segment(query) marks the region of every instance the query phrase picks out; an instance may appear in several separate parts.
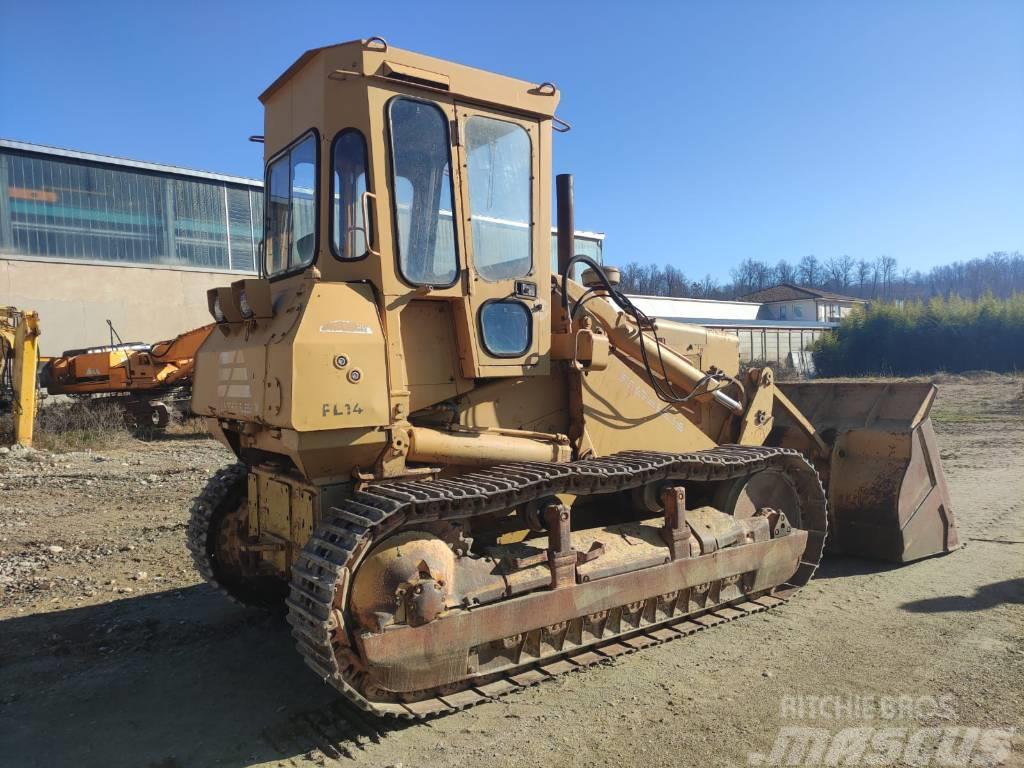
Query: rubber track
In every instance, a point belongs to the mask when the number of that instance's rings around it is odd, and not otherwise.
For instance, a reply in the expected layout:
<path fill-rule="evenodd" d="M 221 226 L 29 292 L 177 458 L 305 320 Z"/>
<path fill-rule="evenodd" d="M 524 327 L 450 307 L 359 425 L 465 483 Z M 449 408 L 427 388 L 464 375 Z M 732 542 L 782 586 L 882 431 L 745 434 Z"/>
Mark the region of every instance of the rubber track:
<path fill-rule="evenodd" d="M 527 462 L 506 464 L 449 479 L 373 483 L 330 511 L 313 534 L 293 567 L 287 616 L 299 650 L 308 666 L 361 709 L 384 717 L 423 718 L 471 706 L 559 674 L 781 604 L 811 578 L 820 559 L 826 532 L 826 498 L 816 472 L 801 454 L 791 449 L 738 446 L 724 446 L 707 451 L 679 454 L 632 451 L 601 458 L 563 464 Z M 782 470 L 793 481 L 802 502 L 800 527 L 809 532 L 808 547 L 795 575 L 770 596 L 741 600 L 727 607 L 717 606 L 703 614 L 675 617 L 520 666 L 480 679 L 471 679 L 420 694 L 412 701 L 370 701 L 358 690 L 362 678 L 357 652 L 351 648 L 343 619 L 351 578 L 363 556 L 375 542 L 404 526 L 428 521 L 461 519 L 508 509 L 538 498 L 561 493 L 580 495 L 615 492 L 669 479 L 684 481 L 720 481 L 739 478 L 767 468 Z"/>

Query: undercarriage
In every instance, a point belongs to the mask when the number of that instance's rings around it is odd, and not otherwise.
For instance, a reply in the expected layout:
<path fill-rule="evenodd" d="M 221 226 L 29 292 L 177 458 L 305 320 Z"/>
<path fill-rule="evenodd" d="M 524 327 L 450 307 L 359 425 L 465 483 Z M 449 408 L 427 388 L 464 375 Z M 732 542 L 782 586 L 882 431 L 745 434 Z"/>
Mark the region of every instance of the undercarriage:
<path fill-rule="evenodd" d="M 328 511 L 293 565 L 286 611 L 305 663 L 357 705 L 378 715 L 425 717 L 486 700 L 547 677 L 779 604 L 807 582 L 820 560 L 826 529 L 825 496 L 814 470 L 799 453 L 787 449 L 727 446 L 684 455 L 633 451 L 569 464 L 512 463 L 450 479 L 371 483 Z M 258 569 L 240 564 L 252 551 L 231 514 L 219 514 L 209 504 L 200 505 L 189 534 L 200 570 L 238 600 L 264 603 L 269 590 L 257 588 Z M 239 468 L 214 483 L 221 488 L 237 487 L 244 474 Z M 501 543 L 523 522 L 537 530 L 520 532 L 519 541 Z M 224 510 L 244 508 L 237 495 L 224 498 Z"/>
<path fill-rule="evenodd" d="M 191 387 L 186 385 L 172 387 L 126 392 L 95 394 L 76 394 L 70 395 L 73 399 L 88 403 L 93 402 L 114 403 L 122 409 L 125 426 L 133 430 L 164 430 L 174 421 L 183 421 L 190 413 Z"/>

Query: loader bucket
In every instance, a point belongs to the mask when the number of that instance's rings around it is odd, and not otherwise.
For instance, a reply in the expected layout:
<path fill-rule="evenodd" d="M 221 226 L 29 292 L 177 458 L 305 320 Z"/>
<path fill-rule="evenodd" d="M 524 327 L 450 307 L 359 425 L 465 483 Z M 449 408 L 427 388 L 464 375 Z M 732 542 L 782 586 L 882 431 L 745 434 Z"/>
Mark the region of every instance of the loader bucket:
<path fill-rule="evenodd" d="M 811 424 L 831 450 L 830 456 L 816 462 L 828 495 L 829 509 L 828 552 L 896 562 L 906 562 L 951 551 L 960 545 L 940 456 L 929 414 L 937 389 L 929 383 L 821 383 L 778 383 L 781 390 Z M 777 434 L 793 436 L 797 422 L 789 413 L 776 413 Z"/>

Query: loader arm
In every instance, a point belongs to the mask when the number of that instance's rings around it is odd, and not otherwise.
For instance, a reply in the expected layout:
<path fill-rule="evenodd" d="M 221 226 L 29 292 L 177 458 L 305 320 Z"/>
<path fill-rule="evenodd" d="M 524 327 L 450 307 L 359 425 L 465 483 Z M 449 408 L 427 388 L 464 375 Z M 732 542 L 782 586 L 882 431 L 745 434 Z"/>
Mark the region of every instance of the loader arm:
<path fill-rule="evenodd" d="M 774 400 L 797 427 L 813 444 L 817 456 L 823 458 L 828 457 L 832 451 L 821 437 L 815 427 L 780 389 L 776 388 L 774 394 Z"/>
<path fill-rule="evenodd" d="M 733 377 L 708 382 L 708 374 L 688 362 L 681 354 L 654 339 L 658 331 L 644 331 L 625 313 L 603 299 L 587 302 L 585 311 L 607 335 L 616 353 L 625 355 L 696 400 L 704 400 L 736 417 L 727 419 L 718 442 L 796 448 L 814 463 L 828 492 L 830 508 L 830 551 L 896 562 L 907 562 L 959 548 L 956 524 L 929 414 L 936 392 L 934 385 L 908 383 L 826 382 L 777 385 L 770 368 L 748 370 L 745 389 Z M 586 296 L 586 288 L 572 281 L 565 282 L 570 310 Z M 735 386 L 740 394 L 736 399 L 723 390 Z M 573 328 L 572 319 L 566 316 L 564 326 Z"/>
<path fill-rule="evenodd" d="M 691 395 L 696 399 L 711 399 L 719 406 L 736 415 L 744 414 L 745 409 L 742 403 L 726 394 L 725 389 L 736 384 L 734 379 L 716 380 L 689 362 L 680 354 L 667 345 L 656 340 L 653 333 L 643 332 L 634 321 L 608 301 L 598 300 L 588 302 L 585 306 L 585 313 L 595 320 L 609 339 L 615 350 L 648 369 L 653 376 L 665 381 L 685 395 Z M 587 288 L 569 279 L 565 284 L 570 311 L 586 296 Z M 572 332 L 572 318 L 566 317 L 562 332 Z"/>

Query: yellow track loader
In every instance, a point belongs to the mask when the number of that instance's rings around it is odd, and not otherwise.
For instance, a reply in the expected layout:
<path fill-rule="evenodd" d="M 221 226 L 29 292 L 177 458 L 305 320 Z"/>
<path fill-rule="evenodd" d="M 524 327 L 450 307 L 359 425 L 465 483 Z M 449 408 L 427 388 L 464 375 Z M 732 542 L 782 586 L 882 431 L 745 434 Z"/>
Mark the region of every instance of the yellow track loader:
<path fill-rule="evenodd" d="M 209 291 L 207 303 L 217 324 L 197 354 L 192 408 L 240 461 L 214 477 L 193 506 L 188 543 L 202 576 L 238 601 L 284 607 L 304 661 L 353 703 L 374 714 L 416 719 L 470 706 L 560 673 L 777 606 L 812 577 L 826 544 L 842 552 L 906 561 L 955 549 L 956 529 L 928 416 L 933 387 L 895 384 L 777 384 L 769 368 L 740 373 L 736 338 L 644 316 L 618 289 L 616 271 L 573 253 L 572 178 L 558 177 L 558 269 L 553 275 L 549 255 L 552 131 L 566 127 L 555 115 L 560 93 L 552 83 L 528 83 L 390 47 L 375 38 L 308 51 L 265 91 L 266 200 L 263 275 Z"/>

